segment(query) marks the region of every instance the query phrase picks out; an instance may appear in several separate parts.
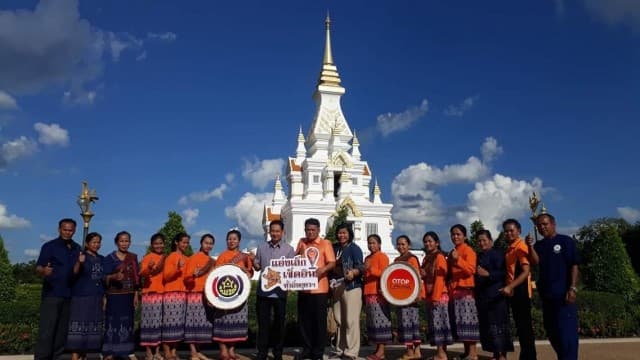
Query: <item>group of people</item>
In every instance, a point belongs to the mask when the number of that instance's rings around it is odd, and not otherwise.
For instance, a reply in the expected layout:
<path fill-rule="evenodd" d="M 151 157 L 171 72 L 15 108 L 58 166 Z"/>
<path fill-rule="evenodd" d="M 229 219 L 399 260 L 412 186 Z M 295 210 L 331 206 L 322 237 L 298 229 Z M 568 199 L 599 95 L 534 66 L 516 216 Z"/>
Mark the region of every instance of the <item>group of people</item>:
<path fill-rule="evenodd" d="M 338 225 L 335 232 L 336 244 L 320 236 L 320 222 L 312 217 L 305 221 L 305 237 L 300 239 L 295 248 L 283 241 L 284 225 L 279 219 L 269 224 L 270 240 L 260 244 L 255 254 L 240 251 L 241 232 L 231 229 L 226 236 L 226 249 L 214 260 L 210 255 L 216 239 L 209 233 L 201 237 L 199 251 L 191 256 L 185 255 L 190 243 L 190 235 L 181 232 L 172 239 L 170 254 L 164 254 L 165 238 L 160 232 L 151 236 L 149 251 L 139 264 L 136 254 L 130 253 L 131 235 L 123 230 L 114 237 L 116 250 L 104 257 L 98 253 L 103 237 L 97 233 L 88 234 L 82 247 L 72 240 L 76 227 L 74 219 L 61 219 L 58 227 L 59 237 L 43 244 L 35 270 L 43 279 L 40 327 L 35 359 L 57 359 L 65 350 L 72 353 L 72 360 L 84 359 L 87 353 L 101 352 L 105 359 L 133 357 L 136 343 L 133 314 L 141 307 L 139 345 L 146 347 L 146 360 L 177 360 L 176 348 L 181 343 L 189 344 L 191 360 L 209 360 L 200 350 L 199 345 L 214 342 L 219 343 L 221 360 L 238 360 L 234 345 L 248 339 L 248 303 L 232 310 L 216 309 L 209 304 L 204 293 L 205 280 L 212 269 L 227 264 L 239 266 L 249 277 L 268 266 L 271 260 L 307 254 L 307 248 L 314 248 L 318 288 L 297 292 L 297 318 L 302 339 L 302 359 L 322 360 L 327 343 L 327 319 L 329 306 L 337 327 L 336 347 L 332 357 L 354 360 L 360 355 L 360 316 L 364 304 L 368 341 L 377 347 L 367 360 L 385 360 L 385 345 L 392 342 L 394 333 L 389 306 L 381 292 L 380 277 L 391 261 L 381 249 L 381 237 L 372 233 L 367 239 L 369 254 L 365 259 L 349 224 Z M 531 319 L 531 265 L 539 265 L 538 290 L 542 298 L 545 330 L 559 359 L 578 359 L 576 299 L 579 259 L 572 239 L 556 233 L 554 216 L 543 214 L 536 219 L 543 241 L 522 240 L 520 224 L 514 219 L 505 220 L 503 228 L 509 247 L 504 255 L 493 249 L 491 234 L 485 230 L 478 233 L 479 255 L 467 244 L 466 228 L 458 223 L 449 232 L 455 248 L 446 255 L 440 248 L 440 240 L 436 232 L 427 232 L 423 237 L 425 256 L 421 264 L 411 250 L 411 240 L 404 234 L 395 239 L 399 256 L 393 260 L 410 264 L 422 278 L 418 299 L 412 304 L 397 307 L 397 339 L 407 346 L 402 360 L 420 359 L 422 337 L 418 307 L 426 304 L 429 342 L 437 348 L 434 359 L 447 359 L 446 347 L 456 341 L 464 342 L 464 358 L 477 359 L 476 342 L 480 341 L 484 350 L 494 354 L 494 359 L 504 359 L 513 348 L 509 326 L 509 308 L 516 324 L 520 343 L 520 359 L 536 359 L 536 354 Z M 282 360 L 284 342 L 287 292 L 277 288 L 266 292 L 258 285 L 256 304 L 257 324 L 257 360 L 266 360 L 270 348 L 275 360 Z"/>

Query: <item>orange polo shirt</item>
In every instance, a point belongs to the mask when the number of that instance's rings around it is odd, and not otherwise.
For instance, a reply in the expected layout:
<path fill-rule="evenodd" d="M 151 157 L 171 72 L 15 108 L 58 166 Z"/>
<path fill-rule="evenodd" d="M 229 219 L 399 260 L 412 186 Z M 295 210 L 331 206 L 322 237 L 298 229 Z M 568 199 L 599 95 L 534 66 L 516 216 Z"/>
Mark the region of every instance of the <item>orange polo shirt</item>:
<path fill-rule="evenodd" d="M 457 262 L 451 264 L 451 278 L 450 289 L 463 288 L 474 288 L 475 286 L 474 275 L 476 271 L 477 263 L 477 256 L 474 250 L 470 246 L 465 243 L 456 246 L 456 250 L 459 256 Z"/>
<path fill-rule="evenodd" d="M 186 291 L 183 278 L 186 265 L 188 261 L 188 257 L 178 251 L 174 251 L 166 257 L 163 271 L 164 287 L 164 292 L 179 291 Z M 181 259 L 183 264 L 179 269 L 178 264 Z"/>
<path fill-rule="evenodd" d="M 184 273 L 184 280 L 185 286 L 187 291 L 192 292 L 203 292 L 208 273 L 212 270 L 215 265 L 215 262 L 210 256 L 202 252 L 198 252 L 190 257 L 185 268 Z M 196 268 L 200 271 L 205 268 L 209 261 L 214 262 L 214 266 L 213 266 L 205 273 L 203 273 L 196 277 L 194 275 Z"/>
<path fill-rule="evenodd" d="M 418 258 L 414 255 L 415 256 L 410 256 L 408 260 L 406 260 L 417 272 L 419 280 L 420 278 L 420 265 L 418 261 Z M 426 297 L 426 291 L 422 283 L 422 281 L 419 281 L 417 285 L 420 286 L 419 297 L 418 295 L 418 300 L 424 300 Z M 399 260 L 402 256 L 395 258 L 394 262 Z"/>
<path fill-rule="evenodd" d="M 367 256 L 364 261 L 365 264 L 369 264 L 369 268 L 364 272 L 364 295 L 375 295 L 380 294 L 380 278 L 383 271 L 389 264 L 389 259 L 387 255 L 381 251 L 378 251 L 374 253 Z"/>
<path fill-rule="evenodd" d="M 243 268 L 243 270 L 248 270 L 250 279 L 253 275 L 253 267 L 251 258 L 246 254 L 242 253 L 238 250 L 225 250 L 220 254 L 216 260 L 216 267 L 227 264 L 234 264 L 239 266 Z"/>
<path fill-rule="evenodd" d="M 156 267 L 162 260 L 163 255 L 155 253 L 150 253 L 146 255 L 142 260 L 140 268 L 141 268 L 140 275 L 142 277 L 143 281 L 142 293 L 150 293 L 154 292 L 161 293 L 164 291 L 163 276 L 163 271 L 159 271 L 156 275 L 150 275 L 151 269 L 150 263 L 152 262 Z"/>
<path fill-rule="evenodd" d="M 318 237 L 313 241 L 306 241 L 306 238 L 301 238 L 296 248 L 296 254 L 304 256 L 307 248 L 315 248 L 318 252 L 318 259 L 316 264 L 317 268 L 324 267 L 327 263 L 336 261 L 335 256 L 331 242 L 328 240 Z M 318 294 L 326 294 L 329 290 L 328 274 L 324 274 L 318 281 L 318 288 L 313 290 L 304 290 L 303 293 Z"/>
<path fill-rule="evenodd" d="M 448 270 L 447 262 L 445 256 L 439 252 L 436 257 L 434 267 L 435 267 L 433 276 L 433 280 L 431 294 L 426 294 L 428 302 L 440 302 L 443 293 L 447 293 L 446 282 L 446 278 Z M 430 279 L 425 278 L 425 288 L 427 287 L 427 283 Z"/>
<path fill-rule="evenodd" d="M 530 265 L 529 258 L 529 251 L 528 247 L 523 239 L 519 238 L 512 243 L 511 243 L 505 253 L 505 262 L 507 271 L 506 278 L 506 284 L 509 285 L 515 280 L 515 273 L 517 261 L 522 265 Z M 527 282 L 527 286 L 530 299 L 532 295 L 532 289 L 531 274 L 528 275 Z"/>

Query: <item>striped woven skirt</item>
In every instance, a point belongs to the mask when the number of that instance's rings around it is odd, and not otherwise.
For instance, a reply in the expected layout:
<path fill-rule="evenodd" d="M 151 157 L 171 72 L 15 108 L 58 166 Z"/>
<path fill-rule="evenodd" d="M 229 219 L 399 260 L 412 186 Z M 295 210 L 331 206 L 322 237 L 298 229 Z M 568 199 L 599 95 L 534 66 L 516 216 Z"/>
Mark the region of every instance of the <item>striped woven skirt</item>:
<path fill-rule="evenodd" d="M 367 336 L 369 343 L 376 344 L 381 344 L 391 343 L 392 339 L 392 327 L 389 304 L 382 295 L 365 295 L 365 302 L 366 322 L 367 330 Z"/>
<path fill-rule="evenodd" d="M 413 344 L 421 342 L 420 324 L 419 317 L 419 310 L 418 305 L 414 304 L 403 306 L 397 308 L 398 330 L 398 340 L 407 345 Z"/>
<path fill-rule="evenodd" d="M 125 357 L 134 352 L 135 347 L 134 338 L 134 293 L 129 293 L 125 294 L 107 294 L 107 299 L 105 317 L 105 329 L 104 342 L 102 348 L 102 352 L 103 356 Z"/>
<path fill-rule="evenodd" d="M 162 342 L 169 343 L 181 342 L 184 338 L 186 314 L 186 292 L 172 291 L 163 293 L 163 309 L 162 332 Z"/>
<path fill-rule="evenodd" d="M 82 353 L 86 352 L 97 351 L 101 349 L 104 327 L 103 295 L 97 295 L 95 296 L 86 296 L 72 297 L 70 308 L 69 330 L 65 349 Z"/>
<path fill-rule="evenodd" d="M 466 342 L 474 342 L 479 341 L 480 337 L 479 330 L 479 325 L 477 309 L 472 289 L 454 289 L 452 295 L 453 300 L 449 302 L 449 313 L 453 338 L 457 341 Z"/>
<path fill-rule="evenodd" d="M 217 342 L 228 343 L 233 343 L 247 340 L 248 334 L 248 306 L 246 302 L 242 306 L 232 310 L 223 310 L 217 309 L 214 316 L 213 335 L 213 340 Z"/>
<path fill-rule="evenodd" d="M 200 292 L 191 292 L 187 294 L 186 320 L 185 325 L 185 343 L 211 343 L 213 332 L 213 325 L 207 318 L 207 314 L 205 310 L 205 302 L 204 293 Z"/>
<path fill-rule="evenodd" d="M 142 296 L 141 312 L 140 327 L 140 345 L 145 346 L 158 346 L 162 341 L 162 330 L 163 308 L 163 293 L 152 292 L 150 293 L 144 293 Z"/>
<path fill-rule="evenodd" d="M 449 299 L 447 294 L 445 293 L 438 302 L 428 302 L 427 305 L 428 329 L 428 338 L 431 346 L 441 346 L 453 344 L 453 338 L 451 332 L 450 322 L 448 310 L 448 305 Z"/>

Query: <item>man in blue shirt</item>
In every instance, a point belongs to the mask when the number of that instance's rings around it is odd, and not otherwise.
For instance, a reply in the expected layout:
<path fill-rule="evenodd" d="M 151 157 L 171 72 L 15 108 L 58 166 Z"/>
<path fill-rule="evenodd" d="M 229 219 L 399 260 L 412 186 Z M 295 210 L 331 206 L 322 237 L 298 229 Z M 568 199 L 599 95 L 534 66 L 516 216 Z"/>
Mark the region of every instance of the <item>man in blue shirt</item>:
<path fill-rule="evenodd" d="M 49 360 L 59 358 L 63 353 L 68 330 L 71 294 L 73 283 L 73 268 L 78 259 L 80 247 L 72 238 L 76 229 L 76 220 L 67 218 L 59 221 L 59 237 L 46 243 L 42 247 L 36 265 L 36 273 L 43 278 L 42 297 L 40 309 L 40 315 L 38 341 L 36 345 L 34 359 L 39 360 L 44 359 Z"/>
<path fill-rule="evenodd" d="M 270 291 L 266 292 L 261 289 L 262 276 L 260 276 L 257 291 L 256 307 L 257 313 L 258 330 L 257 345 L 258 351 L 257 360 L 266 360 L 268 355 L 269 341 L 270 336 L 274 339 L 273 348 L 273 352 L 274 360 L 282 360 L 283 348 L 284 343 L 286 306 L 288 293 L 277 287 Z M 256 271 L 260 271 L 270 264 L 271 259 L 278 259 L 282 257 L 289 258 L 293 258 L 295 254 L 293 247 L 281 241 L 284 233 L 284 223 L 280 220 L 275 220 L 270 222 L 269 229 L 270 241 L 261 244 L 258 248 L 253 262 L 253 266 Z M 273 312 L 273 322 L 270 321 Z"/>
<path fill-rule="evenodd" d="M 577 308 L 575 303 L 577 292 L 579 255 L 573 239 L 568 236 L 557 234 L 555 218 L 549 214 L 540 214 L 536 219 L 536 226 L 543 239 L 535 244 L 531 249 L 531 263 L 539 266 L 539 276 L 537 286 L 542 302 L 544 327 L 550 342 L 559 360 L 578 360 L 578 327 Z"/>

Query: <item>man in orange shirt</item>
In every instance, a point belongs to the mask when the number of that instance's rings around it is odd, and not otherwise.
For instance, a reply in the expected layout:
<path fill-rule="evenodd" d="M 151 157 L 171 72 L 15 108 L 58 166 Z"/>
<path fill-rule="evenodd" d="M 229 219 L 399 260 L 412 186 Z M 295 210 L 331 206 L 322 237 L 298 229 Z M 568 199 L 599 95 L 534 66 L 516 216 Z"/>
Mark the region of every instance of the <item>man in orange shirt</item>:
<path fill-rule="evenodd" d="M 532 326 L 531 309 L 531 301 L 532 289 L 529 256 L 530 253 L 528 244 L 521 238 L 521 225 L 516 219 L 508 219 L 503 222 L 503 228 L 504 234 L 509 246 L 505 254 L 505 262 L 507 270 L 506 282 L 506 286 L 500 291 L 509 298 L 514 320 L 517 330 L 520 346 L 520 360 L 536 360 L 535 339 Z"/>
<path fill-rule="evenodd" d="M 309 259 L 315 264 L 318 280 L 318 288 L 311 290 L 299 291 L 298 296 L 298 319 L 303 341 L 303 348 L 302 359 L 322 360 L 325 346 L 327 342 L 327 304 L 329 288 L 328 274 L 335 266 L 335 256 L 331 242 L 319 237 L 320 223 L 316 218 L 310 218 L 305 221 L 305 237 L 301 238 L 296 248 L 296 254 L 306 256 L 307 250 L 313 248 L 313 253 L 317 254 L 316 259 Z"/>

